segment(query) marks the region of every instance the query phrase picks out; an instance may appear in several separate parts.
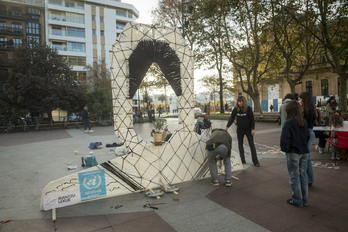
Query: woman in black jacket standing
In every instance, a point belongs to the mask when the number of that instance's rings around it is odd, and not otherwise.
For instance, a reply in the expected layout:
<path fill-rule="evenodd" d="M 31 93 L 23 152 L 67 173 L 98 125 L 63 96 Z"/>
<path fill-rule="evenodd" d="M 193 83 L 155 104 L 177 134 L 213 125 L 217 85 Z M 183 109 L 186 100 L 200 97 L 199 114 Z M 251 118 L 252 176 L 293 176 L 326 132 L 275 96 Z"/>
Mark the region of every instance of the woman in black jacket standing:
<path fill-rule="evenodd" d="M 256 167 L 260 167 L 260 165 L 256 153 L 256 149 L 254 144 L 253 137 L 255 133 L 255 126 L 254 115 L 250 106 L 247 105 L 247 102 L 244 96 L 239 96 L 237 100 L 237 104 L 232 111 L 231 116 L 226 126 L 226 131 L 231 126 L 235 119 L 237 120 L 236 125 L 237 123 L 237 134 L 239 150 L 241 159 L 243 164 L 246 164 L 244 152 L 243 142 L 244 134 L 247 137 L 251 152 L 252 157 L 252 161 Z"/>
<path fill-rule="evenodd" d="M 314 178 L 312 165 L 310 155 L 311 146 L 313 143 L 315 139 L 315 133 L 313 132 L 313 128 L 316 117 L 316 111 L 312 97 L 312 95 L 308 92 L 302 92 L 299 96 L 299 102 L 301 109 L 301 114 L 302 116 L 305 120 L 308 126 L 308 130 L 310 137 L 310 138 L 307 145 L 308 145 L 309 154 L 308 157 L 307 168 L 308 184 L 309 186 L 313 185 L 314 181 Z"/>

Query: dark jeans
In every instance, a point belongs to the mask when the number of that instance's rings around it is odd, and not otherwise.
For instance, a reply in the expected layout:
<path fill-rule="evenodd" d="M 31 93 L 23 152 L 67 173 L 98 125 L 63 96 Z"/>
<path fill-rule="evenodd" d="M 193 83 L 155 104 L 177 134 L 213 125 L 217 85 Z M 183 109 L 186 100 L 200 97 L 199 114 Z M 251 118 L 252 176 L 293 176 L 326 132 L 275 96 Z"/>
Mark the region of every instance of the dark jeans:
<path fill-rule="evenodd" d="M 324 139 L 329 138 L 329 134 L 328 136 L 324 131 L 314 131 L 316 139 L 317 138 L 319 138 L 319 142 L 318 146 L 321 148 L 325 148 L 326 142 L 326 140 Z"/>
<path fill-rule="evenodd" d="M 249 145 L 251 152 L 252 157 L 252 161 L 254 164 L 255 165 L 259 163 L 256 153 L 255 145 L 254 144 L 253 137 L 251 134 L 251 129 L 247 130 L 238 130 L 237 128 L 237 134 L 239 150 L 241 159 L 244 164 L 245 162 L 245 157 L 244 152 L 243 141 L 244 135 L 246 135 Z"/>
<path fill-rule="evenodd" d="M 87 124 L 90 131 L 91 129 L 91 122 L 89 118 L 85 118 L 87 119 L 84 119 L 84 130 L 86 130 L 86 129 Z"/>

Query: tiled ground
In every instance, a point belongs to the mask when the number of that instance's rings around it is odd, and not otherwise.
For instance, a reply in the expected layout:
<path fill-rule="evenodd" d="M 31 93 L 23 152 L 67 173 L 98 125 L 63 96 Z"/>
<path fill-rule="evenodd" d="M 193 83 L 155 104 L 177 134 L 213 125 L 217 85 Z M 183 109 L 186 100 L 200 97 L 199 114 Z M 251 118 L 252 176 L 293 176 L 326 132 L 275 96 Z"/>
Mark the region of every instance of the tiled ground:
<path fill-rule="evenodd" d="M 348 188 L 346 184 L 348 177 L 348 162 L 343 162 L 339 165 L 339 169 L 335 169 L 324 166 L 329 160 L 313 160 L 316 162 L 322 162 L 323 166 L 314 167 L 315 184 L 309 188 L 309 204 L 307 207 L 297 208 L 286 203 L 287 199 L 291 198 L 291 188 L 289 184 L 289 179 L 286 168 L 285 159 L 274 159 L 264 158 L 262 161 L 262 166 L 258 168 L 251 166 L 239 174 L 240 181 L 233 181 L 232 188 L 220 187 L 207 196 L 214 201 L 250 220 L 272 231 L 347 231 L 348 225 L 346 218 L 348 211 Z"/>
<path fill-rule="evenodd" d="M 47 232 L 51 231 L 76 232 L 87 232 L 91 231 L 100 232 L 112 232 L 116 231 L 135 232 L 142 231 L 147 232 L 160 232 L 164 231 L 168 232 L 175 231 L 172 227 L 153 211 L 148 212 L 126 213 L 121 214 L 99 215 L 95 216 L 73 217 L 60 218 L 54 224 L 51 219 L 31 220 L 19 220 L 6 223 L 2 225 L 1 231 L 32 232 Z M 141 225 L 141 230 L 139 230 L 139 225 Z"/>

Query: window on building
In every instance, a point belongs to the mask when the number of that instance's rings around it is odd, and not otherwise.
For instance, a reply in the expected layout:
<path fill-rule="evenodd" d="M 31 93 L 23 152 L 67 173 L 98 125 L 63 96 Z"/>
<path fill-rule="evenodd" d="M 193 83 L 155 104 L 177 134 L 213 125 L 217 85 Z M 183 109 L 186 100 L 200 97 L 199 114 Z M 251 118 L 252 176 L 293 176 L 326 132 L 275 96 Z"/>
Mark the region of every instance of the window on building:
<path fill-rule="evenodd" d="M 0 37 L 0 48 L 4 48 L 3 49 L 7 48 L 7 38 L 5 37 Z"/>
<path fill-rule="evenodd" d="M 123 17 L 127 17 L 126 12 L 121 10 L 116 10 L 116 15 L 119 16 Z"/>
<path fill-rule="evenodd" d="M 81 52 L 85 52 L 85 44 L 83 43 L 72 42 L 68 42 L 68 51 Z"/>
<path fill-rule="evenodd" d="M 41 28 L 39 23 L 32 22 L 28 22 L 27 25 L 26 30 L 27 34 L 41 35 Z"/>
<path fill-rule="evenodd" d="M 85 38 L 85 30 L 82 28 L 76 28 L 76 33 L 77 37 Z"/>
<path fill-rule="evenodd" d="M 95 16 L 92 16 L 92 21 L 95 21 Z"/>
<path fill-rule="evenodd" d="M 22 24 L 18 23 L 12 23 L 12 32 L 17 33 L 22 33 L 23 32 L 22 29 Z"/>
<path fill-rule="evenodd" d="M 30 7 L 28 8 L 27 9 L 27 13 L 29 14 L 33 14 L 40 15 L 40 9 L 38 8 L 34 8 Z"/>
<path fill-rule="evenodd" d="M 75 8 L 75 3 L 73 2 L 65 1 L 65 7 L 71 8 Z"/>
<path fill-rule="evenodd" d="M 83 11 L 84 7 L 84 4 L 82 3 L 77 3 L 76 9 L 77 8 L 78 9 L 82 9 Z"/>
<path fill-rule="evenodd" d="M 57 50 L 58 51 L 67 51 L 67 47 L 65 43 L 59 42 L 52 42 L 52 48 Z"/>
<path fill-rule="evenodd" d="M 132 18 L 133 16 L 133 14 L 132 13 L 128 13 L 128 18 Z"/>
<path fill-rule="evenodd" d="M 19 48 L 22 44 L 22 39 L 18 38 L 14 38 L 12 39 L 13 45 L 14 48 Z"/>
<path fill-rule="evenodd" d="M 30 44 L 31 47 L 31 44 L 36 43 L 40 43 L 41 39 L 41 37 L 40 36 L 28 35 L 27 34 L 27 39 Z"/>
<path fill-rule="evenodd" d="M 52 35 L 55 35 L 62 36 L 62 28 L 61 27 L 53 26 L 52 27 Z"/>
<path fill-rule="evenodd" d="M 92 35 L 96 35 L 96 29 L 92 29 Z"/>
<path fill-rule="evenodd" d="M 62 5 L 62 1 L 60 0 L 49 0 L 48 3 L 51 4 L 56 5 L 60 5 L 61 6 Z"/>
<path fill-rule="evenodd" d="M 0 21 L 0 32 L 4 32 L 7 31 L 7 23 L 3 21 Z"/>
<path fill-rule="evenodd" d="M 93 43 L 93 49 L 97 49 L 97 44 L 95 43 Z"/>
<path fill-rule="evenodd" d="M 12 6 L 11 9 L 11 15 L 14 16 L 22 16 L 22 11 L 21 7 L 16 7 Z"/>
<path fill-rule="evenodd" d="M 105 45 L 101 45 L 101 50 L 105 50 Z"/>
<path fill-rule="evenodd" d="M 67 30 L 67 35 L 70 36 L 75 37 L 79 37 L 83 38 L 85 37 L 84 30 L 85 29 L 77 28 L 68 27 Z"/>
<path fill-rule="evenodd" d="M 37 20 L 39 20 L 39 16 L 35 15 L 28 15 L 28 19 Z"/>
<path fill-rule="evenodd" d="M 120 22 L 116 22 L 116 29 L 123 30 L 126 25 L 126 23 Z"/>
<path fill-rule="evenodd" d="M 85 23 L 84 19 L 84 15 L 80 14 L 70 13 L 67 12 L 66 15 L 66 20 L 69 22 L 79 23 L 83 24 Z"/>
<path fill-rule="evenodd" d="M 100 17 L 100 22 L 104 22 L 103 17 Z"/>
<path fill-rule="evenodd" d="M 326 79 L 322 79 L 321 82 L 321 88 L 322 92 L 321 90 L 321 95 L 324 96 L 329 95 L 329 91 L 328 80 Z"/>
<path fill-rule="evenodd" d="M 312 86 L 312 81 L 306 81 L 306 91 L 310 93 L 312 95 L 313 95 Z"/>
<path fill-rule="evenodd" d="M 102 29 L 100 32 L 101 34 L 99 35 L 104 36 L 104 31 Z"/>
<path fill-rule="evenodd" d="M 76 28 L 68 27 L 67 28 L 67 36 L 77 37 L 76 36 Z"/>
<path fill-rule="evenodd" d="M 74 66 L 85 66 L 86 64 L 86 57 L 81 57 L 70 56 L 66 57 L 68 64 Z"/>

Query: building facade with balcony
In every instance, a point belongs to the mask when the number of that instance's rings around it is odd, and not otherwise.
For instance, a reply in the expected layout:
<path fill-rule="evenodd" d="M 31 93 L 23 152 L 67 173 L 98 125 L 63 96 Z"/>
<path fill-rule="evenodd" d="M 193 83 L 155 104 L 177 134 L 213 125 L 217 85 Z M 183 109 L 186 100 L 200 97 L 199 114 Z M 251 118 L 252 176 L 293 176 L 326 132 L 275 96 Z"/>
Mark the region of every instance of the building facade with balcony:
<path fill-rule="evenodd" d="M 0 0 L 0 80 L 1 82 L 5 81 L 8 77 L 10 66 L 9 67 L 10 62 L 13 58 L 13 50 L 22 45 L 23 38 L 29 41 L 33 40 L 39 43 L 43 42 L 45 40 L 44 29 L 45 22 L 44 11 L 44 0 Z"/>
<path fill-rule="evenodd" d="M 121 33 L 127 22 L 134 22 L 139 16 L 138 10 L 132 5 L 123 3 L 119 0 L 46 0 L 45 10 L 46 27 L 46 41 L 51 47 L 57 49 L 59 55 L 64 56 L 68 61 L 76 75 L 77 79 L 84 83 L 86 82 L 86 73 L 85 66 L 101 60 L 105 62 L 108 68 L 110 63 L 109 50 L 116 40 L 118 35 Z"/>

